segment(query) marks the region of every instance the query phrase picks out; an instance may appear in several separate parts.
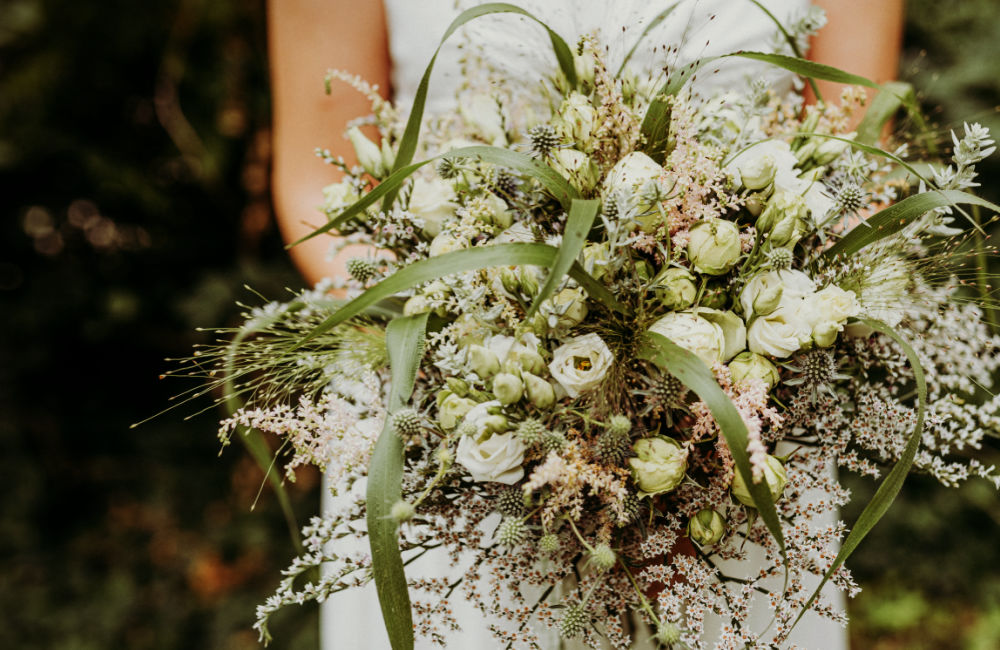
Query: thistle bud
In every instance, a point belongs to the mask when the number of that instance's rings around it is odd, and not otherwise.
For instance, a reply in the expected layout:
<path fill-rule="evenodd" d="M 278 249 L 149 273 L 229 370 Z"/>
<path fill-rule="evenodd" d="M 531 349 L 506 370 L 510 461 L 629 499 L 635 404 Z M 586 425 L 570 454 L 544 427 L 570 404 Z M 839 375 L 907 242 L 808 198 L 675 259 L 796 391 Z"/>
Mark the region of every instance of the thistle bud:
<path fill-rule="evenodd" d="M 726 528 L 724 519 L 721 514 L 714 510 L 707 508 L 700 511 L 693 517 L 689 521 L 687 528 L 688 537 L 702 546 L 710 546 L 715 544 L 723 537 Z"/>
<path fill-rule="evenodd" d="M 469 364 L 476 373 L 483 379 L 490 379 L 500 371 L 500 362 L 496 354 L 489 349 L 481 345 L 471 345 L 468 349 L 468 358 Z"/>
<path fill-rule="evenodd" d="M 742 252 L 739 230 L 734 223 L 720 219 L 701 220 L 691 228 L 688 249 L 688 258 L 698 272 L 710 275 L 722 275 L 729 271 L 737 262 Z"/>
<path fill-rule="evenodd" d="M 522 377 L 527 395 L 528 400 L 537 408 L 542 409 L 546 409 L 552 406 L 555 402 L 555 393 L 551 384 L 547 381 L 529 372 L 523 372 Z"/>
<path fill-rule="evenodd" d="M 364 135 L 358 127 L 352 127 L 347 131 L 347 135 L 355 151 L 357 159 L 364 170 L 377 179 L 380 179 L 386 175 L 386 168 L 383 161 L 382 152 L 378 146 Z"/>
<path fill-rule="evenodd" d="M 614 550 L 606 543 L 601 543 L 594 546 L 590 551 L 589 562 L 597 571 L 603 572 L 608 570 L 613 567 L 617 560 L 617 556 Z"/>
<path fill-rule="evenodd" d="M 777 501 L 780 497 L 788 480 L 786 471 L 781 461 L 774 456 L 768 454 L 763 471 L 763 477 L 773 501 Z M 744 505 L 755 507 L 755 503 L 741 474 L 737 469 L 734 473 L 731 489 L 733 496 Z"/>
<path fill-rule="evenodd" d="M 671 648 L 681 640 L 681 630 L 675 624 L 668 622 L 662 622 L 657 628 L 655 636 L 656 641 L 667 648 Z"/>
<path fill-rule="evenodd" d="M 513 404 L 522 398 L 524 391 L 524 383 L 517 375 L 506 372 L 502 372 L 497 374 L 493 381 L 493 393 L 500 402 L 505 405 Z"/>

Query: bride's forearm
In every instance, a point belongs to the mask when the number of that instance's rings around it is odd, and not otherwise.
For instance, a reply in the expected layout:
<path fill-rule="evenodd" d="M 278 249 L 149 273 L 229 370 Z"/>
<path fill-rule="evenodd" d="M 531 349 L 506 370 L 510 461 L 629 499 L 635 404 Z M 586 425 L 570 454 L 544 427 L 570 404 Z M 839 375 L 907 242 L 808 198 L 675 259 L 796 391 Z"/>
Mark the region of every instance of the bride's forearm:
<path fill-rule="evenodd" d="M 271 0 L 268 4 L 268 29 L 273 108 L 273 199 L 278 223 L 285 241 L 290 243 L 308 234 L 326 220 L 318 208 L 322 202 L 321 187 L 337 180 L 340 172 L 313 155 L 316 147 L 328 148 L 335 155 L 353 163 L 355 153 L 342 133 L 348 120 L 371 113 L 370 104 L 364 96 L 346 84 L 334 84 L 329 95 L 323 93 L 323 79 L 328 68 L 341 69 L 377 85 L 384 94 L 389 92 L 389 59 L 384 11 L 381 2 L 354 3 L 343 0 Z M 363 247 L 348 247 L 332 262 L 325 259 L 332 240 L 327 236 L 321 236 L 293 248 L 291 252 L 294 261 L 309 283 L 314 283 L 323 277 L 344 276 L 346 259 L 365 253 Z"/>
<path fill-rule="evenodd" d="M 878 83 L 895 79 L 898 73 L 903 23 L 903 0 L 815 0 L 815 4 L 825 9 L 828 20 L 827 25 L 814 38 L 810 48 L 809 58 L 868 78 Z M 843 86 L 835 83 L 820 81 L 818 85 L 821 95 L 828 101 L 836 101 Z M 863 116 L 857 113 L 854 117 L 856 123 Z M 812 101 L 811 92 L 807 91 L 807 96 Z"/>

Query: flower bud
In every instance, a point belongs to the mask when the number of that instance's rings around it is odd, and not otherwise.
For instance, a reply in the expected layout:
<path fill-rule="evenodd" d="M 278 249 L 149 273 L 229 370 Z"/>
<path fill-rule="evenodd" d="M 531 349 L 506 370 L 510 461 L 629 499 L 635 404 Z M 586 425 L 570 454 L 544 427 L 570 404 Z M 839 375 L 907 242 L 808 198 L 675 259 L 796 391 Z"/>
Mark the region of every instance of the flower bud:
<path fill-rule="evenodd" d="M 640 490 L 642 495 L 653 495 L 668 492 L 677 488 L 683 480 L 687 467 L 687 451 L 675 440 L 662 436 L 640 439 L 634 443 L 633 449 L 637 457 L 629 459 L 633 477 Z"/>
<path fill-rule="evenodd" d="M 598 64 L 593 49 L 586 46 L 580 54 L 573 53 L 574 67 L 579 85 L 586 90 L 594 87 L 595 74 L 595 70 Z"/>
<path fill-rule="evenodd" d="M 507 405 L 512 404 L 520 400 L 524 391 L 524 384 L 520 378 L 516 375 L 508 372 L 502 372 L 497 374 L 493 381 L 493 392 L 496 397 L 502 404 Z"/>
<path fill-rule="evenodd" d="M 536 296 L 539 290 L 539 286 L 534 274 L 530 269 L 521 269 L 519 279 L 519 288 L 520 292 L 527 296 Z"/>
<path fill-rule="evenodd" d="M 555 150 L 550 160 L 552 168 L 562 176 L 569 180 L 570 184 L 585 194 L 589 194 L 596 186 L 599 180 L 600 171 L 588 155 L 577 150 L 567 148 Z"/>
<path fill-rule="evenodd" d="M 580 324 L 588 313 L 585 297 L 579 289 L 567 288 L 554 295 L 550 300 L 556 318 L 556 326 L 566 329 L 570 329 Z"/>
<path fill-rule="evenodd" d="M 767 205 L 756 221 L 756 228 L 760 234 L 769 233 L 781 219 L 786 217 L 804 220 L 808 217 L 808 208 L 802 197 L 792 193 L 778 190 L 768 200 Z"/>
<path fill-rule="evenodd" d="M 606 543 L 598 543 L 590 550 L 589 564 L 593 566 L 597 571 L 602 572 L 609 570 L 614 566 L 617 560 L 617 556 L 614 550 Z"/>
<path fill-rule="evenodd" d="M 835 160 L 846 150 L 852 145 L 848 142 L 829 138 L 824 140 L 817 148 L 814 155 L 814 159 L 817 165 L 827 165 Z M 853 132 L 843 136 L 844 140 L 853 140 L 857 133 Z"/>
<path fill-rule="evenodd" d="M 498 414 L 492 414 L 481 418 L 480 423 L 484 430 L 489 433 L 500 433 L 509 429 L 509 421 L 504 415 Z"/>
<path fill-rule="evenodd" d="M 449 390 L 461 397 L 466 397 L 469 392 L 469 384 L 463 380 L 456 377 L 449 377 L 445 380 Z"/>
<path fill-rule="evenodd" d="M 657 301 L 668 310 L 673 311 L 686 309 L 692 305 L 697 295 L 697 287 L 695 283 L 695 277 L 685 269 L 676 267 L 666 267 L 654 278 L 652 288 Z"/>
<path fill-rule="evenodd" d="M 801 218 L 786 216 L 779 219 L 771 231 L 767 240 L 768 245 L 772 247 L 782 247 L 790 249 L 795 246 L 808 229 L 807 222 Z"/>
<path fill-rule="evenodd" d="M 736 225 L 729 221 L 718 219 L 699 221 L 690 231 L 690 238 L 688 246 L 688 257 L 697 271 L 711 275 L 721 275 L 729 271 L 737 262 L 742 252 L 739 231 Z"/>
<path fill-rule="evenodd" d="M 779 372 L 773 364 L 763 356 L 749 351 L 744 351 L 731 360 L 728 365 L 733 383 L 738 384 L 749 379 L 761 379 L 768 385 L 768 389 L 773 388 L 780 380 Z"/>
<path fill-rule="evenodd" d="M 762 283 L 755 287 L 757 290 L 752 296 L 751 300 L 752 308 L 752 313 L 758 316 L 765 316 L 773 312 L 780 304 L 784 289 L 783 285 L 773 283 L 769 285 Z"/>
<path fill-rule="evenodd" d="M 744 162 L 738 167 L 743 186 L 752 191 L 761 190 L 765 188 L 774 180 L 777 168 L 774 158 L 769 154 L 765 153 L 753 159 Z"/>
<path fill-rule="evenodd" d="M 442 428 L 449 431 L 455 428 L 461 420 L 476 404 L 472 399 L 460 397 L 454 394 L 448 394 L 441 402 L 438 409 L 438 421 Z"/>
<path fill-rule="evenodd" d="M 554 127 L 559 134 L 585 151 L 590 150 L 594 143 L 593 134 L 595 130 L 597 119 L 597 113 L 588 97 L 574 90 L 562 102 L 552 122 Z"/>
<path fill-rule="evenodd" d="M 799 166 L 801 169 L 817 151 L 820 143 L 814 138 L 810 138 L 794 152 Z"/>
<path fill-rule="evenodd" d="M 375 178 L 380 179 L 386 175 L 386 169 L 383 160 L 382 153 L 378 145 L 377 145 L 365 136 L 358 127 L 352 127 L 347 131 L 347 135 L 354 149 L 359 163 L 365 171 Z"/>
<path fill-rule="evenodd" d="M 522 376 L 528 400 L 537 408 L 542 409 L 546 409 L 552 406 L 555 402 L 555 393 L 551 384 L 547 381 L 536 375 L 529 372 L 523 372 Z"/>
<path fill-rule="evenodd" d="M 435 450 L 434 457 L 435 461 L 445 470 L 451 467 L 454 461 L 454 455 L 450 449 L 446 446 L 440 446 Z"/>
<path fill-rule="evenodd" d="M 781 461 L 774 456 L 768 454 L 763 471 L 763 476 L 773 501 L 777 501 L 781 496 L 788 479 L 786 471 Z M 743 504 L 751 507 L 755 507 L 754 501 L 740 472 L 735 470 L 731 488 L 734 497 Z"/>
<path fill-rule="evenodd" d="M 422 220 L 424 233 L 430 237 L 435 237 L 440 234 L 444 223 L 453 217 L 459 206 L 455 201 L 455 193 L 450 183 L 440 179 L 427 180 L 419 177 L 413 181 L 408 208 L 413 215 Z"/>
<path fill-rule="evenodd" d="M 583 265 L 585 270 L 595 279 L 599 280 L 607 273 L 608 255 L 608 247 L 606 243 L 588 243 L 583 250 Z"/>
<path fill-rule="evenodd" d="M 380 145 L 382 163 L 387 174 L 391 171 L 394 165 L 396 153 L 393 150 L 389 144 L 388 138 L 382 138 Z"/>
<path fill-rule="evenodd" d="M 688 537 L 701 546 L 710 546 L 716 544 L 724 535 L 726 529 L 724 517 L 715 510 L 706 508 L 700 511 L 689 520 L 687 531 Z"/>
<path fill-rule="evenodd" d="M 489 349 L 481 345 L 471 345 L 468 349 L 468 358 L 469 364 L 476 373 L 483 379 L 488 379 L 497 374 L 500 370 L 500 362 L 496 354 Z"/>
<path fill-rule="evenodd" d="M 754 217 L 759 217 L 765 208 L 767 200 L 771 193 L 766 191 L 749 194 L 744 205 L 748 212 Z M 772 187 L 768 185 L 769 189 Z"/>
<path fill-rule="evenodd" d="M 519 365 L 521 370 L 537 374 L 541 372 L 545 368 L 545 363 L 543 358 L 537 350 L 525 345 L 518 345 L 511 349 L 511 356 L 515 362 Z"/>
<path fill-rule="evenodd" d="M 411 520 L 415 514 L 415 507 L 410 503 L 404 500 L 399 500 L 391 506 L 390 514 L 391 518 L 398 522 L 403 522 Z"/>
<path fill-rule="evenodd" d="M 842 330 L 843 326 L 834 321 L 825 321 L 813 326 L 812 335 L 813 340 L 818 347 L 829 347 L 835 342 L 839 334 Z"/>
<path fill-rule="evenodd" d="M 501 268 L 500 275 L 501 283 L 505 290 L 510 293 L 516 295 L 520 290 L 520 279 L 515 269 L 509 267 Z"/>

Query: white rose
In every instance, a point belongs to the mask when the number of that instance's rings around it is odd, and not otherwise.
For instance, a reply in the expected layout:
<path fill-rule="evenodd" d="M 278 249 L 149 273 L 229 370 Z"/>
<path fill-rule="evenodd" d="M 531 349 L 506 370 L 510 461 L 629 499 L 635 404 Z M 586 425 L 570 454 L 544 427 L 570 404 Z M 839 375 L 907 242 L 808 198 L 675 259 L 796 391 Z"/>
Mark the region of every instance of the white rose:
<path fill-rule="evenodd" d="M 774 167 L 773 178 L 776 189 L 803 189 L 796 168 L 797 160 L 788 143 L 780 140 L 765 140 L 752 145 L 738 154 L 726 165 L 725 170 L 727 174 L 742 183 L 740 170 L 765 157 L 769 158 Z"/>
<path fill-rule="evenodd" d="M 670 312 L 651 326 L 649 331 L 659 334 L 669 339 L 677 345 L 693 353 L 709 366 L 716 362 L 723 360 L 723 356 L 726 349 L 726 342 L 723 328 L 718 324 L 705 319 L 691 312 Z"/>
<path fill-rule="evenodd" d="M 759 317 L 753 321 L 748 330 L 748 346 L 752 352 L 777 358 L 786 358 L 811 340 L 812 328 L 802 319 L 797 311 L 789 307 L 780 307 L 766 317 Z"/>
<path fill-rule="evenodd" d="M 853 291 L 846 291 L 834 285 L 830 285 L 822 290 L 804 299 L 800 308 L 800 315 L 810 326 L 813 340 L 821 347 L 826 347 L 834 343 L 838 334 L 843 331 L 847 319 L 860 314 L 860 306 Z"/>
<path fill-rule="evenodd" d="M 447 182 L 440 179 L 426 180 L 421 177 L 414 180 L 409 206 L 409 211 L 419 218 L 423 220 L 423 230 L 429 237 L 436 237 L 441 231 L 442 226 L 445 221 L 454 215 L 455 211 L 459 206 L 454 202 L 455 196 L 452 186 Z"/>
<path fill-rule="evenodd" d="M 520 242 L 529 243 L 536 241 L 530 227 L 523 222 L 517 222 L 512 225 L 493 238 L 492 243 L 516 243 Z"/>
<path fill-rule="evenodd" d="M 476 135 L 495 146 L 505 146 L 507 142 L 506 134 L 504 128 L 504 122 L 500 106 L 496 98 L 486 94 L 476 94 L 469 98 L 464 98 L 459 104 L 459 110 L 466 123 L 474 129 Z"/>
<path fill-rule="evenodd" d="M 610 170 L 603 184 L 603 197 L 606 202 L 614 193 L 620 193 L 630 198 L 633 204 L 641 215 L 652 210 L 654 206 L 648 202 L 640 200 L 635 194 L 641 191 L 643 187 L 653 183 L 662 185 L 660 178 L 664 172 L 663 168 L 646 154 L 639 152 L 632 152 L 623 158 Z M 659 215 L 653 215 L 640 220 L 644 228 L 653 228 L 660 222 Z"/>
<path fill-rule="evenodd" d="M 756 275 L 747 283 L 740 295 L 740 302 L 746 317 L 759 312 L 754 307 L 755 302 L 760 306 L 768 307 L 772 305 L 761 305 L 762 302 L 770 302 L 770 297 L 780 293 L 777 306 L 798 309 L 798 301 L 813 294 L 816 285 L 808 275 L 800 271 L 788 269 L 768 272 Z"/>
<path fill-rule="evenodd" d="M 483 422 L 490 417 L 489 409 L 499 406 L 499 401 L 490 401 L 476 406 L 468 412 L 464 421 L 471 423 L 476 427 L 476 434 L 462 436 L 457 447 L 456 460 L 467 469 L 474 481 L 490 481 L 504 483 L 510 485 L 520 480 L 524 474 L 522 465 L 526 448 L 515 432 L 499 433 L 491 433 Z"/>
<path fill-rule="evenodd" d="M 615 359 L 609 348 L 597 334 L 592 333 L 573 338 L 555 350 L 549 368 L 552 376 L 566 391 L 570 397 L 575 398 L 581 393 L 595 388 L 600 384 Z"/>

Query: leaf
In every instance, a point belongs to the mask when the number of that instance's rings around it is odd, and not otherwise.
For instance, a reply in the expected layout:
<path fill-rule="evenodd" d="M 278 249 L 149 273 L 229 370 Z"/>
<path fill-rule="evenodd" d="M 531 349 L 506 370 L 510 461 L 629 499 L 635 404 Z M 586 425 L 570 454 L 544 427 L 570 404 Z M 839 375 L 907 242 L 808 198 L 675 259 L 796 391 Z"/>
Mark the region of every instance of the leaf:
<path fill-rule="evenodd" d="M 439 52 L 445 41 L 462 25 L 474 19 L 485 15 L 501 13 L 513 13 L 525 16 L 542 26 L 547 31 L 560 68 L 572 88 L 577 85 L 577 80 L 572 52 L 563 39 L 538 18 L 520 7 L 506 3 L 486 3 L 466 10 L 454 19 L 443 35 L 419 83 L 404 133 L 397 151 L 393 169 L 394 173 L 408 166 L 411 162 L 416 151 L 420 127 L 424 113 L 430 77 Z M 396 187 L 385 195 L 383 210 L 388 210 L 395 199 Z"/>
<path fill-rule="evenodd" d="M 339 228 L 352 219 L 362 215 L 367 208 L 373 205 L 381 198 L 395 196 L 395 192 L 409 176 L 425 165 L 440 159 L 478 158 L 486 162 L 514 169 L 537 180 L 567 211 L 573 199 L 579 197 L 577 190 L 564 178 L 550 167 L 541 163 L 525 154 L 497 147 L 483 145 L 459 148 L 420 162 L 401 167 L 384 180 L 358 201 L 347 208 L 336 217 L 309 234 L 290 244 L 285 248 L 290 248 L 323 233 Z"/>
<path fill-rule="evenodd" d="M 570 269 L 582 249 L 595 218 L 600 204 L 599 200 L 573 200 L 568 215 L 560 247 L 543 285 L 528 311 L 526 318 L 533 316 L 539 307 L 553 292 L 565 275 Z"/>
<path fill-rule="evenodd" d="M 559 249 L 544 244 L 534 243 L 512 243 L 486 246 L 450 252 L 436 257 L 419 261 L 402 268 L 339 309 L 321 323 L 302 339 L 300 345 L 356 315 L 381 300 L 434 279 L 456 273 L 497 266 L 530 265 L 551 267 L 557 258 Z M 569 275 L 583 287 L 591 297 L 601 302 L 610 309 L 621 312 L 625 310 L 607 289 L 586 273 L 578 263 L 574 263 L 570 269 Z"/>
<path fill-rule="evenodd" d="M 893 81 L 882 84 L 880 90 L 873 98 L 857 128 L 857 141 L 864 144 L 874 145 L 878 142 L 884 127 L 900 108 L 908 101 L 912 100 L 914 93 L 912 85 L 904 82 Z"/>
<path fill-rule="evenodd" d="M 761 517 L 780 548 L 787 572 L 787 558 L 779 517 L 766 482 L 754 482 L 749 457 L 747 453 L 748 433 L 745 423 L 730 399 L 720 387 L 712 373 L 702 360 L 692 353 L 659 334 L 652 332 L 646 332 L 644 341 L 638 352 L 639 357 L 649 361 L 674 376 L 708 405 L 733 457 L 737 468 L 745 482 Z"/>
<path fill-rule="evenodd" d="M 643 151 L 656 161 L 662 163 L 663 155 L 669 134 L 669 108 L 668 97 L 676 95 L 696 72 L 709 63 L 725 58 L 736 57 L 766 62 L 811 79 L 818 79 L 847 84 L 878 88 L 877 84 L 868 79 L 836 68 L 797 57 L 757 52 L 741 51 L 722 55 L 703 58 L 693 62 L 672 73 L 656 97 L 648 107 L 641 126 L 641 131 L 645 141 Z"/>
<path fill-rule="evenodd" d="M 398 524 L 391 516 L 391 509 L 402 497 L 402 478 L 404 462 L 403 442 L 392 428 L 390 415 L 408 402 L 414 386 L 416 376 L 423 353 L 428 314 L 398 318 L 389 322 L 385 333 L 392 376 L 386 420 L 382 431 L 374 447 L 369 467 L 366 496 L 367 510 L 367 524 L 372 560 L 372 570 L 384 622 L 393 650 L 412 650 L 414 643 L 412 615 L 404 567 L 398 543 Z"/>
<path fill-rule="evenodd" d="M 917 393 L 917 414 L 915 426 L 899 459 L 882 483 L 869 503 L 865 508 L 846 539 L 833 563 L 810 598 L 797 617 L 793 628 L 815 601 L 823 587 L 829 579 L 847 559 L 888 510 L 901 489 L 907 475 L 913 464 L 921 439 L 927 403 L 927 389 L 924 373 L 916 352 L 902 337 L 886 324 L 876 320 L 859 318 L 858 321 L 891 338 L 901 347 L 909 362 L 914 375 Z"/>
<path fill-rule="evenodd" d="M 619 79 L 627 64 L 639 46 L 648 34 L 667 18 L 680 3 L 674 2 L 651 20 L 632 46 L 623 59 L 621 64 L 614 77 Z"/>
<path fill-rule="evenodd" d="M 841 239 L 823 253 L 824 257 L 831 258 L 837 255 L 852 255 L 867 246 L 902 230 L 905 226 L 921 216 L 934 209 L 962 203 L 983 206 L 1000 213 L 1000 207 L 990 202 L 968 193 L 956 190 L 936 190 L 911 196 L 888 207 L 856 226 Z"/>
<path fill-rule="evenodd" d="M 804 58 L 803 53 L 799 47 L 795 37 L 790 34 L 779 19 L 764 5 L 758 0 L 749 0 L 755 5 L 764 12 L 771 21 L 775 24 L 796 57 Z M 821 102 L 823 98 L 813 78 L 807 78 L 813 92 L 817 100 Z"/>

